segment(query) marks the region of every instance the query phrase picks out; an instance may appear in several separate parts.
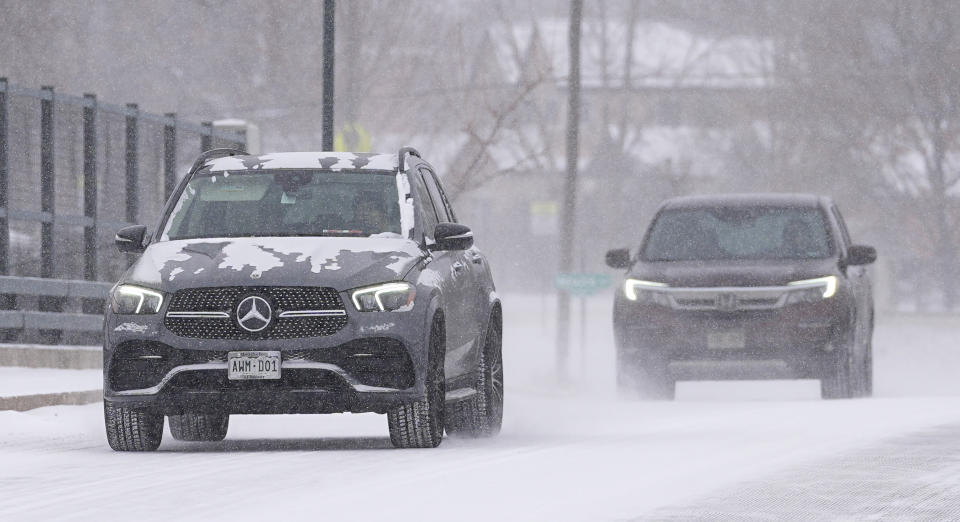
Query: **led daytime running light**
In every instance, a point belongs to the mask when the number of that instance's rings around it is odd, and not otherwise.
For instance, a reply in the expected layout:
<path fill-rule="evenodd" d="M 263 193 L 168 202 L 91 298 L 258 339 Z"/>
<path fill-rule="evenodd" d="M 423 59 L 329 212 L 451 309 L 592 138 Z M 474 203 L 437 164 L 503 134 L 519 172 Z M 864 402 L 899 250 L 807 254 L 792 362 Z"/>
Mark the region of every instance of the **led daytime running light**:
<path fill-rule="evenodd" d="M 351 296 L 352 301 L 358 311 L 365 311 L 361 305 L 358 298 L 359 296 L 372 293 L 380 311 L 386 311 L 380 295 L 397 292 L 406 292 L 413 294 L 414 288 L 410 284 L 398 282 L 399 283 L 388 283 L 354 291 Z M 414 299 L 412 294 L 409 299 Z"/>
<path fill-rule="evenodd" d="M 788 286 L 814 287 L 821 286 L 823 287 L 822 299 L 827 299 L 833 297 L 836 293 L 838 286 L 838 278 L 835 276 L 828 276 L 824 277 L 802 280 L 801 280 L 788 283 Z"/>
<path fill-rule="evenodd" d="M 627 298 L 632 301 L 636 301 L 638 298 L 637 291 L 638 287 L 642 288 L 644 287 L 656 289 L 670 286 L 664 283 L 632 279 L 626 279 L 624 286 L 624 291 Z"/>

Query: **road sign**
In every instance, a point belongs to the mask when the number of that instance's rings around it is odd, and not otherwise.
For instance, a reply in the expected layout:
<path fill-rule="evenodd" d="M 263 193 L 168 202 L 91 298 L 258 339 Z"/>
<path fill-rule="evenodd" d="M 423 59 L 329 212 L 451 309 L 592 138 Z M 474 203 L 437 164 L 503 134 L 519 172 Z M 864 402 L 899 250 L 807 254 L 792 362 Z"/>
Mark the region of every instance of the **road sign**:
<path fill-rule="evenodd" d="M 597 294 L 613 285 L 613 279 L 610 274 L 600 273 L 562 273 L 557 275 L 554 282 L 557 289 L 565 291 L 570 295 L 587 296 Z"/>

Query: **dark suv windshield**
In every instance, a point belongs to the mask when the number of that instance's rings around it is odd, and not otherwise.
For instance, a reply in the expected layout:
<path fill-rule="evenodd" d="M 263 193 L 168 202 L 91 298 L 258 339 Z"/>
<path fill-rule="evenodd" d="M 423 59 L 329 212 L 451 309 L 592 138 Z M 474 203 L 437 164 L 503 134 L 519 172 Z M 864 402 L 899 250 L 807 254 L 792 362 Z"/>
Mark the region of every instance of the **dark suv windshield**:
<path fill-rule="evenodd" d="M 783 259 L 814 259 L 828 257 L 832 251 L 832 245 L 822 212 L 816 208 L 750 207 L 715 207 L 711 208 L 690 208 L 666 210 L 658 215 L 649 232 L 641 257 L 646 261 L 744 260 Z"/>
<path fill-rule="evenodd" d="M 177 239 L 254 236 L 342 236 L 365 237 L 376 235 L 401 237 L 402 229 L 399 192 L 396 175 L 365 172 L 336 172 L 316 170 L 263 170 L 228 172 L 200 173 L 188 183 L 165 225 L 162 239 Z"/>

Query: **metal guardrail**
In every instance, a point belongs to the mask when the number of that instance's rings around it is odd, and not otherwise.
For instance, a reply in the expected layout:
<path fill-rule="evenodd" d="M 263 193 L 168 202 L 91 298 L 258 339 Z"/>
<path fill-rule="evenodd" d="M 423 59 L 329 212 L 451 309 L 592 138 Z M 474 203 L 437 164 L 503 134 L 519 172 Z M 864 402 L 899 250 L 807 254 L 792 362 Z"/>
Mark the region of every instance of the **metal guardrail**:
<path fill-rule="evenodd" d="M 43 296 L 63 298 L 106 299 L 108 291 L 113 286 L 109 283 L 76 280 L 67 280 L 27 277 L 0 276 L 0 294 Z M 103 316 L 99 314 L 46 311 L 4 310 L 0 312 L 0 329 L 34 329 L 96 332 L 103 328 Z"/>
<path fill-rule="evenodd" d="M 56 92 L 51 85 L 36 89 L 13 85 L 0 76 L 0 276 L 40 276 L 0 282 L 0 341 L 29 341 L 37 336 L 46 342 L 60 343 L 64 331 L 76 332 L 71 342 L 93 342 L 93 336 L 86 334 L 100 329 L 102 321 L 98 317 L 107 284 L 83 285 L 72 281 L 61 287 L 54 279 L 115 280 L 134 258 L 113 253 L 113 232 L 127 225 L 155 222 L 181 174 L 200 152 L 217 147 L 246 148 L 246 133 L 215 128 L 212 122 L 187 122 L 174 113 L 154 114 L 143 111 L 134 102 L 120 105 L 101 102 L 94 93 L 77 96 Z M 65 300 L 81 297 L 80 313 L 73 313 L 73 304 Z M 35 311 L 25 311 L 27 302 Z"/>
<path fill-rule="evenodd" d="M 174 113 L 156 114 L 141 111 L 136 103 L 119 105 L 101 102 L 94 93 L 77 96 L 56 92 L 51 85 L 36 89 L 13 85 L 0 76 L 0 275 L 27 275 L 45 278 L 80 278 L 92 281 L 115 278 L 132 258 L 104 254 L 112 245 L 112 232 L 129 224 L 153 222 L 178 181 L 178 174 L 200 151 L 226 146 L 244 149 L 247 140 L 244 132 L 215 128 L 212 122 L 187 122 Z M 44 312 L 61 312 L 63 307 L 56 294 L 41 294 L 39 309 Z M 0 311 L 18 308 L 10 292 L 0 290 Z M 29 236 L 30 242 L 15 239 Z M 92 314 L 92 305 L 83 310 Z"/>

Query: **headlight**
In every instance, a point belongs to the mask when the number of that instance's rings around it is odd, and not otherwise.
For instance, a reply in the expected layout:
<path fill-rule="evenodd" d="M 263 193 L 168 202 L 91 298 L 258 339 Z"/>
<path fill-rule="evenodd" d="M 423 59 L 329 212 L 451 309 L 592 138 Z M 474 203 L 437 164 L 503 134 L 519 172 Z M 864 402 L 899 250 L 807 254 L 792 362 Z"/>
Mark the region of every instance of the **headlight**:
<path fill-rule="evenodd" d="M 838 278 L 835 276 L 827 276 L 825 277 L 789 282 L 787 286 L 798 287 L 790 292 L 788 296 L 787 303 L 805 303 L 816 302 L 830 298 L 835 295 L 838 287 Z"/>
<path fill-rule="evenodd" d="M 351 295 L 352 301 L 358 311 L 362 312 L 385 311 L 396 312 L 409 311 L 413 306 L 416 291 L 412 284 L 404 282 L 386 283 L 354 290 Z"/>
<path fill-rule="evenodd" d="M 111 306 L 114 313 L 121 314 L 155 314 L 159 312 L 163 301 L 163 295 L 156 291 L 131 285 L 120 285 L 113 290 L 111 298 Z"/>
<path fill-rule="evenodd" d="M 627 279 L 624 284 L 624 292 L 627 299 L 644 303 L 652 303 L 666 306 L 670 305 L 669 298 L 663 291 L 658 291 L 670 286 L 664 283 L 631 279 Z"/>

